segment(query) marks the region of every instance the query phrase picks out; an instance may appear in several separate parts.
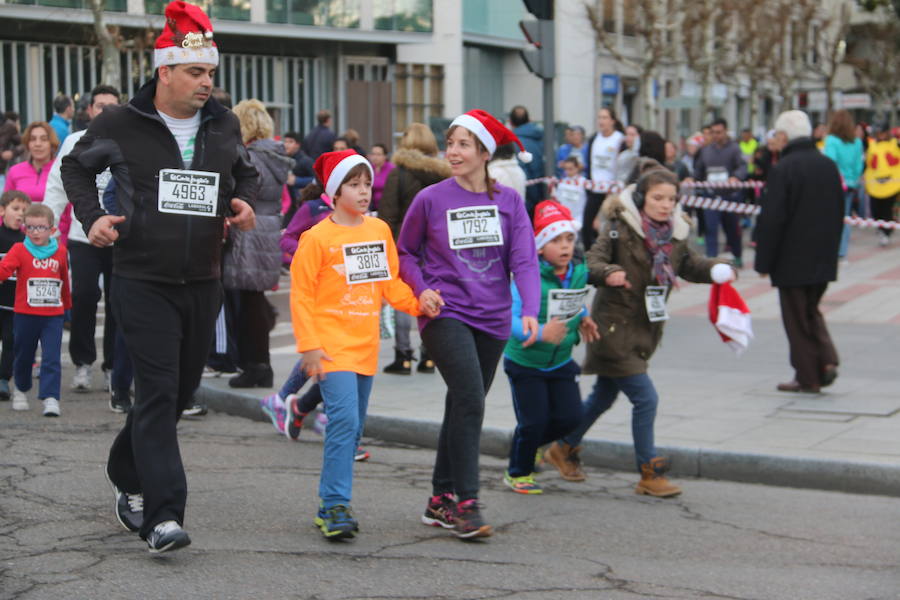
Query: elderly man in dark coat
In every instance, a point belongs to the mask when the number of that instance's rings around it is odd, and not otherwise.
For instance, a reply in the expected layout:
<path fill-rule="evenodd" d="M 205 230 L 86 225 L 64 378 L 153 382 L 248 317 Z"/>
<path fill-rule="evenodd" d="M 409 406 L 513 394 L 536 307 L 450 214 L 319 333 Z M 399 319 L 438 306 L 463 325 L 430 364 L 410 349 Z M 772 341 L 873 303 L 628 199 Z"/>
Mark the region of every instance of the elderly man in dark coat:
<path fill-rule="evenodd" d="M 837 376 L 838 357 L 819 306 L 828 284 L 836 279 L 838 252 L 843 220 L 841 179 L 835 163 L 819 152 L 811 136 L 812 130 L 808 116 L 801 111 L 793 110 L 781 114 L 776 121 L 774 130 L 786 133 L 788 143 L 778 164 L 773 168 L 761 201 L 762 211 L 757 224 L 757 247 L 755 270 L 762 275 L 769 275 L 773 286 L 778 287 L 783 321 L 790 348 L 790 361 L 795 371 L 795 380 L 777 385 L 779 391 L 818 393 L 821 387 L 830 385 Z"/>

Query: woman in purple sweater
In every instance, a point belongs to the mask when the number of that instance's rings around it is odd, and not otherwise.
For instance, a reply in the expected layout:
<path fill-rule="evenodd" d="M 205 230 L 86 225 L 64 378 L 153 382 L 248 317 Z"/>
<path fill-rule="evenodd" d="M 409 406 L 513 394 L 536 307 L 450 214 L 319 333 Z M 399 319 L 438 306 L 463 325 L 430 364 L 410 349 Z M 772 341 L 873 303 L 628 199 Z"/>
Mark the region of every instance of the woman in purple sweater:
<path fill-rule="evenodd" d="M 515 190 L 495 183 L 488 175 L 487 164 L 498 145 L 514 142 L 523 147 L 518 138 L 494 117 L 478 109 L 455 118 L 447 134 L 446 156 L 454 176 L 422 190 L 413 201 L 405 217 L 398 241 L 401 277 L 418 294 L 429 288 L 440 291 L 444 304 L 438 319 L 418 318 L 422 339 L 448 387 L 433 476 L 433 492 L 422 518 L 424 524 L 449 528 L 460 538 L 491 536 L 492 528 L 485 523 L 479 507 L 479 448 L 485 398 L 511 328 L 510 275 L 514 276 L 522 296 L 523 329 L 529 346 L 537 338 L 540 295 L 539 271 L 532 228 L 522 199 Z M 531 158 L 524 150 L 519 156 L 524 160 Z"/>

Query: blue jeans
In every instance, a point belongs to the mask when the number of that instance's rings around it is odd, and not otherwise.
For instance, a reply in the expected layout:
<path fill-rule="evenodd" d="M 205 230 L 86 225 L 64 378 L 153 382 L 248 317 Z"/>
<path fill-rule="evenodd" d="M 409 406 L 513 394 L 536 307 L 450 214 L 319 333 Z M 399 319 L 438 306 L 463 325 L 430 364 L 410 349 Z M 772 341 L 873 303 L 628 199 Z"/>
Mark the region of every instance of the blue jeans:
<path fill-rule="evenodd" d="M 327 373 L 324 379 L 319 382 L 324 400 L 328 423 L 325 432 L 323 463 L 320 477 L 319 494 L 323 507 L 327 509 L 339 504 L 349 505 L 351 500 L 354 459 L 354 454 L 364 427 L 369 396 L 372 388 L 373 377 L 345 371 Z"/>
<path fill-rule="evenodd" d="M 295 364 L 285 382 L 279 391 L 279 395 L 282 399 L 286 399 L 290 394 L 296 394 L 305 384 L 309 380 L 302 368 L 302 360 L 298 360 Z M 322 401 L 322 396 L 319 384 L 315 384 L 299 399 L 298 408 L 302 413 L 308 413 L 315 409 Z"/>
<path fill-rule="evenodd" d="M 585 434 L 599 417 L 611 407 L 620 391 L 624 392 L 633 406 L 632 417 L 632 432 L 638 470 L 642 464 L 648 463 L 656 454 L 654 443 L 654 424 L 658 402 L 658 396 L 650 377 L 645 373 L 623 377 L 610 377 L 598 376 L 593 389 L 583 403 L 583 417 L 580 426 L 571 433 L 563 438 L 564 442 L 572 446 L 578 446 Z"/>
<path fill-rule="evenodd" d="M 718 231 L 720 223 L 725 232 L 726 240 L 734 257 L 740 260 L 742 255 L 742 240 L 740 230 L 740 222 L 741 216 L 735 213 L 728 213 L 716 210 L 704 209 L 706 257 L 717 257 L 719 253 L 718 242 Z"/>
<path fill-rule="evenodd" d="M 845 223 L 843 227 L 838 254 L 840 258 L 844 258 L 848 255 L 848 250 L 850 234 L 850 226 Z M 844 195 L 844 215 L 848 217 L 851 213 L 852 202 L 855 196 L 856 192 L 853 188 L 848 188 Z"/>
<path fill-rule="evenodd" d="M 14 371 L 15 385 L 18 390 L 26 392 L 32 388 L 32 369 L 38 343 L 40 341 L 42 354 L 39 383 L 38 399 L 60 398 L 61 376 L 61 366 L 60 361 L 63 325 L 63 315 L 51 316 L 44 316 L 16 313 L 14 317 Z"/>

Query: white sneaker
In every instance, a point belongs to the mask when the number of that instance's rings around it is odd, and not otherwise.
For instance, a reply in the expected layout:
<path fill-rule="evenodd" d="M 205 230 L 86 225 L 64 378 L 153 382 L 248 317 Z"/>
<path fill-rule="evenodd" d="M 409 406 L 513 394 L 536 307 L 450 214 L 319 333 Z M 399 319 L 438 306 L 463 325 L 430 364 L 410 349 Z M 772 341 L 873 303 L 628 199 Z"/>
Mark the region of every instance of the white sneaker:
<path fill-rule="evenodd" d="M 52 397 L 48 397 L 43 400 L 43 416 L 48 417 L 56 417 L 60 416 L 60 409 L 58 400 Z"/>
<path fill-rule="evenodd" d="M 29 410 L 29 404 L 25 393 L 14 387 L 12 398 L 12 409 L 18 411 L 24 411 Z"/>
<path fill-rule="evenodd" d="M 111 369 L 102 369 L 104 380 L 104 389 L 109 392 L 111 392 Z"/>
<path fill-rule="evenodd" d="M 86 392 L 90 391 L 91 381 L 91 367 L 87 365 L 76 366 L 76 371 L 72 381 L 72 390 L 78 392 Z"/>
<path fill-rule="evenodd" d="M 882 232 L 879 236 L 879 245 L 883 247 L 888 245 L 890 240 L 888 236 L 884 233 Z"/>

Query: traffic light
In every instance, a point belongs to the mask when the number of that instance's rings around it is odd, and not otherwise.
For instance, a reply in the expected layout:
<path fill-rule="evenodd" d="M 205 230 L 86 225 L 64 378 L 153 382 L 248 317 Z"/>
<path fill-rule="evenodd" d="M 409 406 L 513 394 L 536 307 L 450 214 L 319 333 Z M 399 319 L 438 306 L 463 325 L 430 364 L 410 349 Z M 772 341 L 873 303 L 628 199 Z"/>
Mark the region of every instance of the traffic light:
<path fill-rule="evenodd" d="M 553 0 L 524 0 L 527 10 L 537 18 L 537 20 L 523 20 L 519 22 L 520 27 L 527 40 L 533 47 L 520 51 L 520 55 L 530 72 L 544 79 L 552 79 L 555 75 L 554 31 L 553 14 Z"/>

